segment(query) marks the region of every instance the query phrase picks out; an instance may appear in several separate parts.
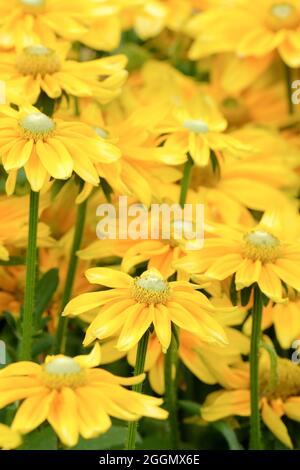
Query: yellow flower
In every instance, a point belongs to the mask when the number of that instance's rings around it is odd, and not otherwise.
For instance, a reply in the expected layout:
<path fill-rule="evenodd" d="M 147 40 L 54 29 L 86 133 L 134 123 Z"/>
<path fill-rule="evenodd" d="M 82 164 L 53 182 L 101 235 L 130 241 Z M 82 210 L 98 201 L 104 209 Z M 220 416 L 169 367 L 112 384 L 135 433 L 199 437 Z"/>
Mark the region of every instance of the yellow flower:
<path fill-rule="evenodd" d="M 26 47 L 18 53 L 13 52 L 0 54 L 0 74 L 6 85 L 7 101 L 19 104 L 25 101 L 34 104 L 42 91 L 52 99 L 58 98 L 64 90 L 67 94 L 82 97 L 94 97 L 102 103 L 107 103 L 120 94 L 122 86 L 127 77 L 127 73 L 124 69 L 128 60 L 125 56 L 119 55 L 83 62 L 65 59 L 70 45 L 57 46 L 55 50 L 38 44 Z"/>
<path fill-rule="evenodd" d="M 153 269 L 144 272 L 141 276 L 134 278 L 125 273 L 107 268 L 90 268 L 86 273 L 89 282 L 114 288 L 110 290 L 84 294 L 71 300 L 62 314 L 74 316 L 101 307 L 99 313 L 89 326 L 83 344 L 88 345 L 97 338 L 102 339 L 118 334 L 117 348 L 124 351 L 128 351 L 135 346 L 143 335 L 152 324 L 164 351 L 168 349 L 171 338 L 171 328 L 173 323 L 185 330 L 191 331 L 198 335 L 203 341 L 225 345 L 227 341 L 223 329 L 212 316 L 215 310 L 205 295 L 195 290 L 187 282 L 181 281 L 167 282 L 158 271 Z"/>
<path fill-rule="evenodd" d="M 35 43 L 41 43 L 51 47 L 55 46 L 57 36 L 70 40 L 74 40 L 78 39 L 88 31 L 87 26 L 89 22 L 95 15 L 95 3 L 91 0 L 63 0 L 61 3 L 56 0 L 13 0 L 9 3 L 2 1 L 0 5 L 0 47 L 6 49 L 16 48 L 19 50 Z"/>
<path fill-rule="evenodd" d="M 114 169 L 113 179 L 109 167 L 106 171 L 103 165 L 97 165 L 100 176 L 105 177 L 112 186 L 118 193 L 136 196 L 142 203 L 149 205 L 154 197 L 159 198 L 160 188 L 164 183 L 180 179 L 181 173 L 175 166 L 186 162 L 186 156 L 173 145 L 161 146 L 159 132 L 154 130 L 155 124 L 160 120 L 164 107 L 159 101 L 143 107 L 139 106 L 132 113 L 117 113 L 113 103 L 102 113 L 98 104 L 89 100 L 80 100 L 79 106 L 80 112 L 80 119 L 92 126 L 96 133 L 110 145 L 117 145 L 121 153 L 121 158 L 117 163 L 118 167 Z"/>
<path fill-rule="evenodd" d="M 18 432 L 12 429 L 5 425 L 0 423 L 0 447 L 4 450 L 9 450 L 14 449 L 20 446 L 22 442 L 20 435 Z"/>
<path fill-rule="evenodd" d="M 167 416 L 167 412 L 159 407 L 163 400 L 124 389 L 121 385 L 130 385 L 138 383 L 143 380 L 144 375 L 128 378 L 115 376 L 107 371 L 97 368 L 100 362 L 100 349 L 97 343 L 91 353 L 86 356 L 77 356 L 73 358 L 64 355 L 48 356 L 42 365 L 31 362 L 20 362 L 9 365 L 0 371 L 0 406 L 3 407 L 17 400 L 23 400 L 16 414 L 12 424 L 13 429 L 23 434 L 30 432 L 47 420 L 54 429 L 62 443 L 71 447 L 76 445 L 80 434 L 87 440 L 107 431 L 111 425 L 110 416 L 125 420 L 136 420 L 143 416 L 164 420 Z"/>
<path fill-rule="evenodd" d="M 264 331 L 273 325 L 277 339 L 282 349 L 291 349 L 294 341 L 300 339 L 300 294 L 292 289 L 288 289 L 288 301 L 285 303 L 280 303 L 274 304 L 271 302 L 263 309 L 262 328 Z M 250 316 L 243 327 L 244 332 L 250 336 L 252 320 Z"/>
<path fill-rule="evenodd" d="M 161 122 L 156 126 L 162 134 L 169 134 L 166 138 L 165 147 L 177 148 L 184 154 L 189 153 L 197 166 L 205 166 L 209 163 L 211 150 L 217 153 L 225 150 L 232 155 L 238 156 L 242 153 L 249 152 L 250 148 L 233 137 L 224 133 L 227 127 L 227 122 L 224 117 L 220 113 L 211 97 L 202 93 L 198 93 L 185 103 L 181 102 L 174 106 Z"/>
<path fill-rule="evenodd" d="M 245 317 L 246 311 L 240 309 L 230 312 L 217 312 L 213 315 L 223 327 L 229 342 L 225 347 L 220 347 L 215 344 L 210 344 L 201 340 L 196 334 L 183 330 L 180 331 L 180 339 L 178 353 L 181 360 L 186 367 L 201 381 L 208 384 L 214 384 L 218 383 L 225 387 L 240 387 L 244 382 L 245 372 L 230 366 L 241 360 L 241 354 L 249 354 L 250 341 L 247 337 L 232 327 L 241 323 Z M 145 370 L 148 374 L 148 378 L 151 386 L 154 391 L 159 394 L 164 394 L 164 356 L 161 345 L 158 340 L 156 335 L 152 334 L 149 339 L 145 365 Z M 119 351 L 115 348 L 117 340 L 114 338 L 106 341 L 101 345 L 102 359 L 102 363 L 111 363 L 123 357 L 126 353 Z M 213 305 L 219 308 L 228 308 L 232 307 L 230 301 L 225 297 L 211 299 Z M 135 365 L 137 349 L 136 347 L 131 350 L 127 353 L 128 362 L 133 366 Z"/>
<path fill-rule="evenodd" d="M 110 256 L 122 258 L 121 265 L 121 269 L 126 272 L 131 272 L 137 265 L 147 262 L 147 269 L 157 269 L 162 275 L 166 279 L 173 275 L 176 271 L 173 263 L 190 250 L 202 243 L 196 238 L 188 240 L 188 234 L 191 234 L 195 227 L 194 219 L 190 218 L 183 221 L 180 219 L 176 219 L 176 213 L 170 218 L 169 224 L 163 216 L 159 216 L 159 221 L 154 217 L 151 221 L 151 210 L 147 219 L 140 223 L 141 232 L 145 233 L 145 239 L 134 240 L 130 238 L 112 240 L 108 238 L 95 241 L 88 245 L 77 253 L 80 258 L 84 260 L 99 260 Z M 177 270 L 177 280 L 185 280 L 187 275 L 183 271 Z M 157 239 L 151 239 L 151 228 L 155 225 L 157 229 Z M 164 232 L 164 224 L 169 225 L 169 233 Z"/>
<path fill-rule="evenodd" d="M 267 361 L 262 360 L 260 364 L 260 406 L 262 419 L 264 423 L 276 437 L 288 447 L 292 449 L 293 445 L 286 426 L 281 419 L 284 415 L 293 420 L 300 421 L 300 367 L 288 359 L 278 358 L 277 373 L 277 382 L 270 380 L 270 369 Z M 239 389 L 214 392 L 207 397 L 201 409 L 201 416 L 207 421 L 213 421 L 225 418 L 232 415 L 245 416 L 250 416 L 250 403 L 249 376 L 244 379 L 244 386 Z"/>
<path fill-rule="evenodd" d="M 287 211 L 288 216 L 285 224 L 280 213 L 274 211 L 269 213 L 265 213 L 260 222 L 257 226 L 249 230 L 244 227 L 238 228 L 231 228 L 218 224 L 214 224 L 214 236 L 205 240 L 203 248 L 196 254 L 188 255 L 176 262 L 177 267 L 184 269 L 190 273 L 200 273 L 212 279 L 224 280 L 235 273 L 235 284 L 238 291 L 257 282 L 261 290 L 265 295 L 276 302 L 284 301 L 282 281 L 291 287 L 300 290 L 300 270 L 299 266 L 300 256 L 300 246 L 296 239 L 299 235 L 299 220 L 294 212 Z M 290 239 L 296 226 L 297 237 Z"/>
<path fill-rule="evenodd" d="M 0 124 L 1 134 L 0 141 L 3 166 L 9 175 L 7 182 L 7 191 L 10 195 L 14 190 L 16 180 L 17 170 L 24 167 L 25 173 L 33 191 L 40 191 L 44 184 L 48 182 L 51 177 L 59 179 L 67 179 L 75 172 L 84 180 L 95 186 L 99 184 L 99 177 L 95 165 L 100 162 L 108 163 L 117 160 L 120 155 L 117 148 L 99 137 L 86 124 L 75 122 L 64 122 L 60 119 L 50 118 L 33 107 L 23 107 L 18 111 L 3 105 L 0 109 Z"/>
<path fill-rule="evenodd" d="M 226 6 L 228 8 L 212 8 L 203 14 L 199 14 L 190 20 L 187 30 L 196 39 L 190 51 L 190 59 L 196 59 L 212 53 L 230 51 L 234 50 L 243 56 L 263 57 L 277 50 L 285 63 L 292 67 L 299 67 L 300 63 L 300 6 L 298 0 L 261 0 L 258 5 L 249 0 L 244 0 Z"/>

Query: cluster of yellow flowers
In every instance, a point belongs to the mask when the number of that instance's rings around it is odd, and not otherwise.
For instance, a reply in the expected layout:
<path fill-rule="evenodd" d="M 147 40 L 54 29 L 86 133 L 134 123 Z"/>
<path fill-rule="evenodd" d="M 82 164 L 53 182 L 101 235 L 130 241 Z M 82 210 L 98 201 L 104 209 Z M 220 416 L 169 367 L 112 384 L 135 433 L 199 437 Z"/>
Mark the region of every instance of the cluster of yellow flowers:
<path fill-rule="evenodd" d="M 299 213 L 300 161 L 300 114 L 296 90 L 300 83 L 300 4 L 298 0 L 262 0 L 257 4 L 249 0 L 10 0 L 0 0 L 0 79 L 4 86 L 0 111 L 0 337 L 5 357 L 0 372 L 0 447 L 10 449 L 22 446 L 37 428 L 53 428 L 60 447 L 75 447 L 79 440 L 97 438 L 115 424 L 114 418 L 128 422 L 127 450 L 136 447 L 138 418 L 162 419 L 168 448 L 198 448 L 189 432 L 183 434 L 181 416 L 188 430 L 191 425 L 209 429 L 220 419 L 241 441 L 240 445 L 254 449 L 299 446 L 299 439 L 293 439 L 291 420 L 300 421 L 300 368 L 296 349 L 300 343 L 300 217 Z M 141 233 L 146 226 L 146 237 L 96 236 L 99 204 L 111 204 L 120 225 L 119 197 L 126 197 L 136 207 L 143 207 L 149 215 L 137 224 Z M 177 237 L 178 222 L 174 216 L 168 238 L 164 236 L 165 219 L 158 223 L 156 239 L 147 224 L 157 204 L 204 207 L 203 243 L 191 242 L 183 229 L 193 230 L 200 222 L 198 212 L 179 224 L 182 234 Z M 153 432 L 146 419 L 141 431 L 141 444 Z"/>

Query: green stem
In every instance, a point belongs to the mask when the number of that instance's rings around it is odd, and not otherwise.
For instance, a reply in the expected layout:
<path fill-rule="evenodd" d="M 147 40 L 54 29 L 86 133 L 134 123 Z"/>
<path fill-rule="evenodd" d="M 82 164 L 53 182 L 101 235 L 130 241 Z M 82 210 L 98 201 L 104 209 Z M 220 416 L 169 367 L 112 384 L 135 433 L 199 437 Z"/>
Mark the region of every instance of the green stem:
<path fill-rule="evenodd" d="M 262 298 L 262 294 L 257 284 L 254 285 L 254 301 L 252 313 L 252 328 L 251 341 L 250 364 L 250 380 L 251 402 L 250 429 L 250 450 L 262 450 L 262 440 L 260 424 L 260 418 L 259 403 L 260 399 L 259 380 L 259 353 L 261 333 L 262 313 L 263 307 Z"/>
<path fill-rule="evenodd" d="M 173 332 L 172 335 L 171 342 L 166 354 L 165 359 L 165 401 L 166 407 L 169 413 L 168 420 L 170 441 L 171 449 L 175 450 L 179 450 L 180 441 L 179 428 L 178 417 L 178 413 L 177 392 L 174 374 L 177 366 L 178 357 L 177 346 L 177 342 Z"/>
<path fill-rule="evenodd" d="M 193 166 L 193 162 L 192 158 L 188 155 L 188 158 L 184 166 L 183 172 L 183 176 L 181 182 L 181 187 L 179 201 L 180 206 L 183 207 L 186 202 L 187 195 L 188 191 L 191 174 L 191 171 Z"/>
<path fill-rule="evenodd" d="M 71 298 L 78 261 L 77 252 L 80 248 L 83 235 L 87 204 L 87 198 L 85 201 L 78 205 L 74 236 L 70 256 L 69 263 L 61 305 L 61 313 Z M 54 346 L 54 354 L 64 353 L 68 320 L 68 319 L 60 314 Z"/>
<path fill-rule="evenodd" d="M 31 190 L 30 195 L 29 225 L 28 232 L 28 243 L 26 259 L 26 280 L 22 318 L 22 339 L 20 347 L 20 360 L 30 360 L 32 351 L 32 339 L 34 331 L 35 292 L 36 284 L 37 247 L 38 214 L 39 202 L 39 192 L 35 192 Z"/>
<path fill-rule="evenodd" d="M 262 342 L 260 346 L 266 350 L 268 352 L 270 360 L 270 376 L 269 383 L 267 389 L 268 392 L 273 392 L 276 388 L 278 381 L 278 357 L 275 349 L 273 345 Z"/>
<path fill-rule="evenodd" d="M 288 111 L 290 115 L 293 115 L 294 113 L 294 108 L 292 98 L 292 72 L 290 68 L 287 64 L 284 63 L 285 76 L 286 86 L 286 90 L 288 107 Z"/>
<path fill-rule="evenodd" d="M 144 371 L 146 357 L 149 335 L 149 330 L 147 330 L 139 342 L 137 350 L 136 362 L 135 364 L 134 375 L 141 375 Z M 132 422 L 129 422 L 128 427 L 128 432 L 127 441 L 125 446 L 126 450 L 135 450 L 136 440 L 137 428 L 138 424 L 136 420 Z M 138 383 L 140 384 L 133 385 L 132 390 L 138 393 L 142 393 L 143 383 Z"/>

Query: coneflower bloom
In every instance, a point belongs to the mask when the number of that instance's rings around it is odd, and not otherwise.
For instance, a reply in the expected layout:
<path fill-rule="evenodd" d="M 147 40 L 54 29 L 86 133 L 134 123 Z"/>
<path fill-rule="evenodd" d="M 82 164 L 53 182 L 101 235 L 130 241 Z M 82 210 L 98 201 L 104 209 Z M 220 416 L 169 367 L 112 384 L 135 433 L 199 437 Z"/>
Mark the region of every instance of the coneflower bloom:
<path fill-rule="evenodd" d="M 108 163 L 116 161 L 121 156 L 118 148 L 95 134 L 91 128 L 84 123 L 74 122 L 65 122 L 60 119 L 48 117 L 32 106 L 22 107 L 18 111 L 3 104 L 0 108 L 0 140 L 2 163 L 9 176 L 7 183 L 7 193 L 13 193 L 18 169 L 23 168 L 33 191 L 40 191 L 44 184 L 48 182 L 51 177 L 58 179 L 67 179 L 75 172 L 84 180 L 95 186 L 99 185 L 99 176 L 95 167 L 96 163 Z"/>
<path fill-rule="evenodd" d="M 144 375 L 128 378 L 116 376 L 105 370 L 97 368 L 100 362 L 100 348 L 97 343 L 89 355 L 72 357 L 61 355 L 47 357 L 44 364 L 40 365 L 32 362 L 20 362 L 9 365 L 0 371 L 0 406 L 3 407 L 17 400 L 24 400 L 18 409 L 11 427 L 22 434 L 29 433 L 45 421 L 49 422 L 63 444 L 70 447 L 75 446 L 80 435 L 87 439 L 92 438 L 107 431 L 111 425 L 110 416 L 129 421 L 136 420 L 143 416 L 164 420 L 167 416 L 167 412 L 159 407 L 162 403 L 161 399 L 141 394 L 125 389 L 121 385 L 131 385 L 143 381 Z"/>
<path fill-rule="evenodd" d="M 212 279 L 223 280 L 235 274 L 235 283 L 237 291 L 256 283 L 265 295 L 276 302 L 282 302 L 285 298 L 282 282 L 296 290 L 300 290 L 300 270 L 299 266 L 300 254 L 300 246 L 296 238 L 292 241 L 289 236 L 293 230 L 291 225 L 297 225 L 297 216 L 290 220 L 289 234 L 287 233 L 281 218 L 277 212 L 265 213 L 260 222 L 256 227 L 250 229 L 240 228 L 230 228 L 220 224 L 215 224 L 213 230 L 213 237 L 205 239 L 203 248 L 198 253 L 189 254 L 176 262 L 176 266 L 181 268 L 192 274 L 204 274 Z"/>
<path fill-rule="evenodd" d="M 120 94 L 121 88 L 127 77 L 127 73 L 124 69 L 127 62 L 126 56 L 119 55 L 83 62 L 65 59 L 70 45 L 57 45 L 55 50 L 40 44 L 35 44 L 24 48 L 21 52 L 2 53 L 0 57 L 1 62 L 0 69 L 1 78 L 6 84 L 6 93 L 8 101 L 18 104 L 24 102 L 35 104 L 42 90 L 52 99 L 58 98 L 64 90 L 67 94 L 79 97 L 94 97 L 102 103 L 107 103 Z"/>
<path fill-rule="evenodd" d="M 260 389 L 260 404 L 262 421 L 279 440 L 288 447 L 292 449 L 293 445 L 286 426 L 282 420 L 283 415 L 295 421 L 300 421 L 300 367 L 288 359 L 278 358 L 277 371 L 277 378 L 276 380 L 270 376 L 269 357 L 263 357 L 260 363 L 260 371 L 259 375 Z M 225 418 L 231 416 L 250 416 L 250 402 L 249 375 L 244 375 L 244 385 L 232 390 L 223 390 L 214 392 L 208 395 L 201 409 L 201 416 L 207 421 L 213 421 Z"/>
<path fill-rule="evenodd" d="M 135 346 L 143 335 L 152 324 L 164 351 L 168 349 L 170 343 L 172 330 L 172 323 L 187 331 L 192 331 L 205 341 L 223 345 L 227 343 L 226 337 L 223 329 L 213 317 L 215 309 L 205 295 L 197 291 L 186 282 L 182 281 L 167 282 L 157 270 L 153 269 L 144 272 L 141 276 L 134 278 L 125 273 L 108 268 L 92 268 L 86 271 L 86 275 L 89 282 L 99 284 L 113 289 L 97 292 L 83 294 L 71 300 L 62 314 L 74 316 L 101 307 L 97 316 L 91 323 L 87 330 L 84 344 L 88 345 L 97 338 L 104 339 L 114 335 L 118 335 L 117 348 L 124 351 L 128 351 Z"/>

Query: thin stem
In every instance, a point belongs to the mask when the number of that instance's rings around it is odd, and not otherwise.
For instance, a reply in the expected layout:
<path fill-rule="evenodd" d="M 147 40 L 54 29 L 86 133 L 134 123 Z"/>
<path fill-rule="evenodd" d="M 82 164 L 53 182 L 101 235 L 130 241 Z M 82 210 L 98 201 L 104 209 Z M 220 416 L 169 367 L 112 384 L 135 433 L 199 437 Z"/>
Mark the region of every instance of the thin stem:
<path fill-rule="evenodd" d="M 187 195 L 188 191 L 191 174 L 191 170 L 193 166 L 193 162 L 192 158 L 188 155 L 188 158 L 184 166 L 183 172 L 183 176 L 181 182 L 181 187 L 179 201 L 180 206 L 183 207 L 186 202 Z"/>
<path fill-rule="evenodd" d="M 149 330 L 147 330 L 139 342 L 137 350 L 136 363 L 135 362 L 134 376 L 142 374 L 144 371 L 147 350 L 148 344 L 149 334 Z M 125 446 L 126 450 L 135 450 L 136 440 L 137 428 L 138 424 L 136 420 L 132 422 L 129 422 L 128 427 L 128 432 L 127 441 Z M 138 383 L 140 384 L 133 385 L 132 390 L 138 393 L 142 393 L 143 383 Z"/>
<path fill-rule="evenodd" d="M 71 298 L 78 261 L 76 253 L 80 248 L 83 235 L 87 204 L 87 199 L 78 205 L 75 229 L 72 247 L 71 249 L 69 263 L 61 305 L 61 313 Z M 68 319 L 60 314 L 54 346 L 54 354 L 64 353 L 68 320 Z"/>
<path fill-rule="evenodd" d="M 251 402 L 250 429 L 250 450 L 262 450 L 262 440 L 260 424 L 260 418 L 259 403 L 260 399 L 259 380 L 259 353 L 261 333 L 262 313 L 263 306 L 262 299 L 262 294 L 257 284 L 254 287 L 254 301 L 252 313 L 252 328 L 251 341 L 250 364 L 250 380 Z"/>
<path fill-rule="evenodd" d="M 34 326 L 35 296 L 36 280 L 37 268 L 36 270 L 37 258 L 37 234 L 38 226 L 39 192 L 35 192 L 31 190 L 30 195 L 29 225 L 28 230 L 28 242 L 26 260 L 26 280 L 22 318 L 22 339 L 20 347 L 20 360 L 30 360 L 32 352 L 32 341 Z"/>
<path fill-rule="evenodd" d="M 166 354 L 165 359 L 165 399 L 166 407 L 169 413 L 168 420 L 170 440 L 171 449 L 175 450 L 179 450 L 180 437 L 179 432 L 178 413 L 177 392 L 175 380 L 175 373 L 177 365 L 178 357 L 177 346 L 177 342 L 173 332 L 172 335 L 171 342 Z"/>
<path fill-rule="evenodd" d="M 288 107 L 288 111 L 290 115 L 293 115 L 294 113 L 294 108 L 292 98 L 292 72 L 290 68 L 287 64 L 284 63 L 285 78 L 286 84 L 286 90 Z"/>

